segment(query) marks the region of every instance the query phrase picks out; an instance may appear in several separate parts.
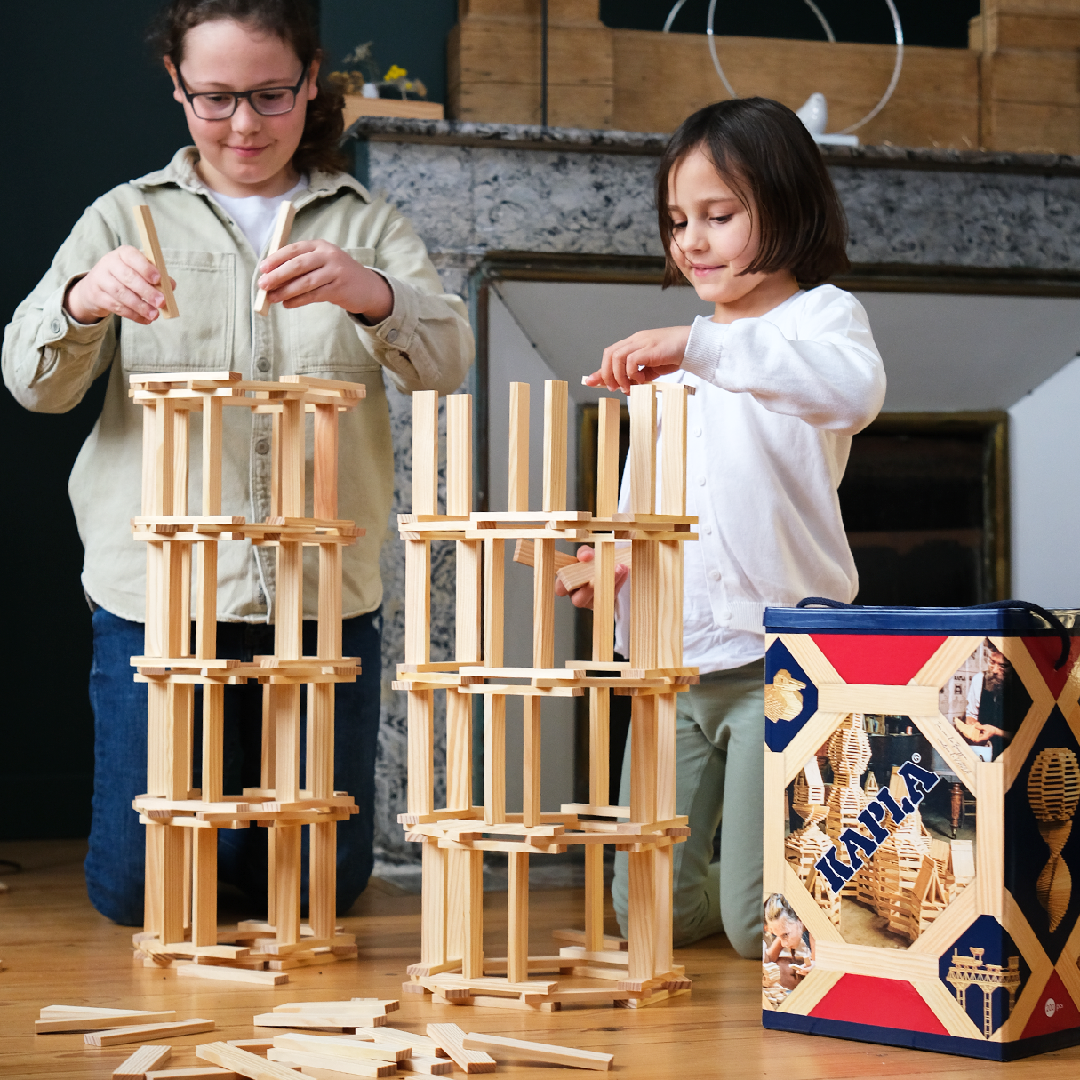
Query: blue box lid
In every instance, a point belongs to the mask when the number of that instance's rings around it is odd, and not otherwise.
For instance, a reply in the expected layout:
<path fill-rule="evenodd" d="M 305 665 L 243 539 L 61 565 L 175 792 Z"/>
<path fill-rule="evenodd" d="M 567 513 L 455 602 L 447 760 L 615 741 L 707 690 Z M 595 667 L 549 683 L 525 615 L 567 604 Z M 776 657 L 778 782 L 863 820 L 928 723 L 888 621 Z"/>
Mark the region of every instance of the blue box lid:
<path fill-rule="evenodd" d="M 958 607 L 918 607 L 850 605 L 840 608 L 820 607 L 766 607 L 764 614 L 765 630 L 770 633 L 802 633 L 967 635 L 990 634 L 1041 635 L 1059 632 L 1035 612 L 1017 608 Z M 1072 634 L 1080 633 L 1080 609 L 1062 609 L 1052 611 Z"/>

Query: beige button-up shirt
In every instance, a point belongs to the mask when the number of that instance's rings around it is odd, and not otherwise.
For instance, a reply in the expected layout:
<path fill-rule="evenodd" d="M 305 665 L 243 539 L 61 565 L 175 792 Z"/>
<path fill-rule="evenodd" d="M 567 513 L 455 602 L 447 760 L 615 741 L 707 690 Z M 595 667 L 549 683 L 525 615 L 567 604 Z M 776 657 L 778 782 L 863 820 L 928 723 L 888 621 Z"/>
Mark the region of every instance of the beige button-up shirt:
<path fill-rule="evenodd" d="M 378 559 L 393 494 L 393 452 L 382 369 L 402 392 L 431 388 L 445 394 L 458 388 L 473 357 L 473 339 L 461 299 L 444 293 L 423 244 L 405 218 L 346 174 L 312 173 L 307 190 L 296 196 L 292 240 L 325 238 L 385 277 L 395 296 L 391 315 L 369 328 L 329 302 L 288 310 L 276 303 L 266 318 L 252 313 L 260 254 L 208 193 L 195 173 L 196 150 L 186 147 L 163 169 L 111 190 L 86 210 L 37 287 L 18 308 L 3 338 L 3 380 L 19 402 L 33 411 L 63 412 L 75 407 L 95 379 L 108 371 L 108 388 L 101 415 L 80 451 L 69 480 L 69 491 L 85 553 L 82 583 L 91 599 L 113 613 L 136 622 L 144 619 L 145 547 L 131 537 L 131 518 L 140 513 L 142 408 L 128 398 L 128 375 L 132 372 L 237 370 L 247 379 L 273 380 L 290 373 L 364 383 L 368 394 L 357 408 L 340 416 L 339 516 L 366 528 L 366 536 L 343 551 L 343 613 L 348 617 L 375 610 L 382 601 Z M 150 205 L 170 276 L 174 277 L 180 317 L 143 326 L 111 316 L 93 325 L 77 324 L 62 307 L 66 289 L 109 251 L 123 244 L 140 245 L 131 208 L 142 201 Z M 222 512 L 260 522 L 270 514 L 271 418 L 241 408 L 224 411 Z M 233 540 L 219 546 L 219 616 L 222 620 L 259 622 L 273 616 L 275 550 Z M 192 417 L 189 513 L 201 512 L 200 416 Z M 316 617 L 317 552 L 305 553 L 305 616 Z M 307 513 L 311 513 L 311 421 L 309 416 Z"/>

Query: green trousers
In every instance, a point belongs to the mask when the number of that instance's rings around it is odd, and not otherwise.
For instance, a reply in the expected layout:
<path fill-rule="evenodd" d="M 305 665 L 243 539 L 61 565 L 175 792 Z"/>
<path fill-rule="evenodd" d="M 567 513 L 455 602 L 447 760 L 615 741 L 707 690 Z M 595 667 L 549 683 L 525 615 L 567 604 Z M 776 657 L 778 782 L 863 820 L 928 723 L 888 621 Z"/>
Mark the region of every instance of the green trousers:
<path fill-rule="evenodd" d="M 675 846 L 673 914 L 674 945 L 681 946 L 723 930 L 740 956 L 760 960 L 762 945 L 763 779 L 763 690 L 764 662 L 760 661 L 735 669 L 706 674 L 687 692 L 679 694 L 676 727 L 676 814 L 687 815 L 692 832 L 685 842 Z M 614 909 L 624 936 L 627 932 L 628 862 L 626 853 L 616 852 L 613 888 Z M 621 778 L 620 805 L 630 804 L 630 742 L 628 738 Z M 720 862 L 711 864 L 714 836 L 720 828 Z"/>

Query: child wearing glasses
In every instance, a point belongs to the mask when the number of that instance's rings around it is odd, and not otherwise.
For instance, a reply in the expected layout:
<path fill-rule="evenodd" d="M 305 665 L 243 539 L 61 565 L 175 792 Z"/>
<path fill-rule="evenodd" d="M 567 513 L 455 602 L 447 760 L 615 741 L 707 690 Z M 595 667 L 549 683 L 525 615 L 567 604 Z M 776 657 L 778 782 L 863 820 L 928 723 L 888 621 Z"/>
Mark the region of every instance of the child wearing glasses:
<path fill-rule="evenodd" d="M 399 391 L 457 389 L 473 356 L 473 341 L 461 299 L 444 293 L 422 243 L 402 215 L 367 192 L 348 172 L 337 145 L 343 129 L 342 99 L 318 84 L 321 54 L 313 13 L 302 0 L 173 0 L 160 15 L 153 36 L 193 139 L 165 168 L 109 191 L 88 208 L 4 333 L 3 368 L 6 385 L 27 409 L 66 412 L 107 372 L 105 405 L 70 474 L 69 490 L 85 552 L 83 584 L 93 610 L 94 648 L 90 692 L 95 718 L 95 771 L 92 830 L 85 868 L 89 896 L 98 910 L 123 925 L 143 922 L 144 837 L 130 801 L 147 790 L 147 703 L 145 687 L 133 683 L 129 657 L 143 653 L 145 554 L 130 537 L 131 519 L 140 512 L 141 411 L 126 395 L 131 372 L 239 370 L 245 379 L 274 380 L 289 373 L 363 382 L 368 395 L 358 408 L 341 416 L 340 514 L 366 528 L 366 536 L 344 551 L 343 654 L 362 658 L 358 682 L 337 687 L 335 787 L 354 794 L 360 812 L 338 826 L 338 911 L 346 912 L 365 885 L 372 866 L 374 767 L 379 716 L 380 604 L 379 552 L 393 493 L 393 459 L 384 373 Z M 271 550 L 233 542 L 220 550 L 219 655 L 243 659 L 273 652 L 274 570 Z M 223 436 L 223 505 L 257 522 L 270 515 L 270 417 L 226 409 Z M 238 687 L 226 695 L 225 789 L 232 794 L 259 785 L 261 711 L 258 688 Z M 246 892 L 254 913 L 266 910 L 266 843 L 255 831 L 220 831 L 219 875 Z M 166 321 L 159 272 L 140 252 L 132 206 L 149 204 L 175 291 L 180 317 Z M 296 209 L 290 243 L 271 255 L 266 251 L 278 206 L 288 198 Z M 268 293 L 269 316 L 252 314 L 257 291 Z M 305 621 L 305 654 L 315 650 L 313 621 Z M 306 597 L 306 620 L 317 617 L 313 595 Z"/>

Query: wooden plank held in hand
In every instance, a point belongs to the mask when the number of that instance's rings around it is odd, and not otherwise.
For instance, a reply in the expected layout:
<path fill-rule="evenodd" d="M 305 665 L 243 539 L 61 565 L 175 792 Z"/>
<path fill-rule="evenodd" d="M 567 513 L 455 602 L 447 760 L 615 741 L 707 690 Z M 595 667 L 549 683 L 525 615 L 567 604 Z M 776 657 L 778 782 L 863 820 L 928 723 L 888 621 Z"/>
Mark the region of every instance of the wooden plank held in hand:
<path fill-rule="evenodd" d="M 581 1050 L 554 1044 L 537 1043 L 494 1035 L 469 1033 L 464 1036 L 463 1045 L 468 1050 L 505 1050 L 510 1057 L 521 1058 L 601 1071 L 608 1071 L 614 1058 L 611 1054 Z"/>
<path fill-rule="evenodd" d="M 173 1048 L 168 1045 L 144 1045 L 128 1057 L 112 1074 L 113 1080 L 142 1080 L 146 1073 L 159 1068 L 171 1057 Z"/>
<path fill-rule="evenodd" d="M 145 204 L 138 204 L 132 208 L 136 224 L 141 240 L 142 252 L 147 259 L 155 265 L 161 277 L 158 287 L 165 297 L 165 306 L 160 311 L 161 317 L 167 319 L 176 318 L 179 313 L 172 289 L 171 280 L 168 273 L 149 206 Z"/>
<path fill-rule="evenodd" d="M 84 1034 L 84 1044 L 102 1047 L 138 1042 L 149 1041 L 154 1038 L 203 1033 L 214 1029 L 215 1021 L 195 1018 L 188 1020 L 157 1024 L 133 1025 Z"/>
<path fill-rule="evenodd" d="M 490 1055 L 482 1051 L 467 1049 L 463 1043 L 465 1033 L 455 1024 L 443 1024 L 429 1023 L 426 1028 L 429 1037 L 466 1073 L 494 1072 L 496 1068 L 496 1062 Z"/>
<path fill-rule="evenodd" d="M 291 201 L 286 200 L 280 204 L 267 252 L 268 256 L 272 254 L 288 243 L 295 212 L 295 208 Z M 259 289 L 254 305 L 254 313 L 264 316 L 268 314 L 270 307 L 266 291 Z"/>
<path fill-rule="evenodd" d="M 595 567 L 592 561 L 582 562 L 567 553 L 556 551 L 555 555 L 556 577 L 569 592 L 593 581 Z M 513 561 L 521 565 L 534 566 L 535 560 L 534 540 L 519 539 L 515 546 Z M 628 566 L 632 564 L 632 547 L 618 547 L 615 552 L 615 564 Z"/>

